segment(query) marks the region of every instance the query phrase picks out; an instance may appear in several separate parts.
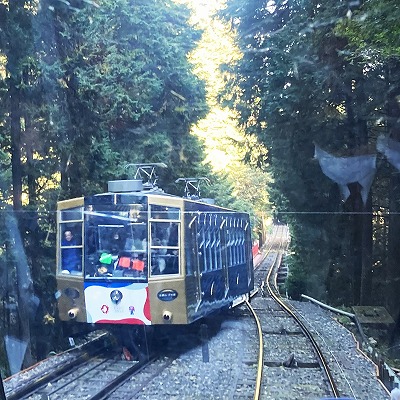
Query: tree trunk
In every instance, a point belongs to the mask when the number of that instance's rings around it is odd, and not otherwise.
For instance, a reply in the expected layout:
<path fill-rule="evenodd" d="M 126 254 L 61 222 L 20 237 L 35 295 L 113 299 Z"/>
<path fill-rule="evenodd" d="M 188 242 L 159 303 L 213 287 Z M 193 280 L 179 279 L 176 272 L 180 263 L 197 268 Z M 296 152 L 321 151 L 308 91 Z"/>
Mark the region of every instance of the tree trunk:
<path fill-rule="evenodd" d="M 20 338 L 27 345 L 27 349 L 25 353 L 25 366 L 32 365 L 29 320 L 28 309 L 29 311 L 29 302 L 33 300 L 28 293 L 27 285 L 31 284 L 29 267 L 25 255 L 21 233 L 22 231 L 20 224 L 21 220 L 22 204 L 22 167 L 21 158 L 22 154 L 21 131 L 22 115 L 21 92 L 19 88 L 21 81 L 22 74 L 21 67 L 21 59 L 27 55 L 23 52 L 26 48 L 25 43 L 21 43 L 26 37 L 22 36 L 18 28 L 24 19 L 25 7 L 24 1 L 9 1 L 9 7 L 8 18 L 6 27 L 8 35 L 9 45 L 7 56 L 7 68 L 10 76 L 8 80 L 10 101 L 10 123 L 13 200 L 14 216 L 10 216 L 6 222 L 11 243 L 14 243 L 10 266 L 15 266 L 16 272 L 18 307 Z"/>
<path fill-rule="evenodd" d="M 355 304 L 365 305 L 371 301 L 370 292 L 372 285 L 372 251 L 373 247 L 372 230 L 372 206 L 371 195 L 369 195 L 366 204 L 364 204 L 361 195 L 361 186 L 357 183 L 349 185 L 351 187 L 353 200 L 352 204 L 355 224 L 354 225 L 354 296 Z M 347 118 L 350 140 L 350 146 L 355 150 L 367 148 L 368 142 L 368 135 L 367 122 L 363 117 L 366 100 L 364 85 L 365 83 L 362 74 L 357 68 L 351 72 L 351 76 L 356 76 L 357 80 L 355 84 L 351 80 L 348 84 L 349 89 L 355 85 L 351 93 L 346 99 L 346 106 Z"/>
<path fill-rule="evenodd" d="M 362 243 L 362 261 L 361 280 L 360 303 L 362 305 L 373 305 L 373 298 L 371 297 L 372 281 L 372 267 L 373 238 L 372 209 L 372 205 L 371 194 L 368 198 L 366 206 L 364 208 L 365 212 L 361 215 Z"/>
<path fill-rule="evenodd" d="M 396 317 L 400 312 L 400 308 L 398 300 L 398 294 L 400 291 L 400 269 L 399 267 L 400 253 L 399 239 L 400 235 L 400 218 L 399 214 L 400 210 L 400 177 L 397 170 L 396 173 L 392 173 L 390 182 L 389 203 L 389 225 L 387 257 L 387 299 L 386 303 L 389 312 Z M 400 108 L 398 102 L 398 97 L 400 94 L 400 88 L 398 84 L 398 73 L 394 72 L 394 77 L 391 76 L 391 72 L 398 70 L 399 64 L 392 60 L 387 69 L 387 76 L 388 80 L 386 108 L 387 112 L 387 126 L 388 134 L 393 140 L 400 141 Z"/>
<path fill-rule="evenodd" d="M 14 79 L 10 79 L 10 111 L 11 145 L 11 154 L 12 174 L 13 196 L 13 207 L 16 212 L 21 211 L 22 207 L 22 176 L 21 153 L 21 123 L 20 100 L 20 95 Z"/>

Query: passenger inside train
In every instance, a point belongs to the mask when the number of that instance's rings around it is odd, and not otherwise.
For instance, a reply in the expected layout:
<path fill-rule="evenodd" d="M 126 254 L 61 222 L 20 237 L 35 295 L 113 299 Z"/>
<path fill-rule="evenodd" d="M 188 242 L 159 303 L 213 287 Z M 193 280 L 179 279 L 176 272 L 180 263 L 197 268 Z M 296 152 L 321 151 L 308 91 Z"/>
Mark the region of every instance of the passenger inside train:
<path fill-rule="evenodd" d="M 114 268 L 113 259 L 111 254 L 109 253 L 102 253 L 99 259 L 99 261 L 100 265 L 98 266 L 97 270 L 94 275 L 95 276 L 103 277 L 108 276 L 112 276 Z"/>
<path fill-rule="evenodd" d="M 82 269 L 82 251 L 80 247 L 76 247 L 80 245 L 73 235 L 72 231 L 68 229 L 64 232 L 64 236 L 61 242 L 61 267 L 63 273 L 69 273 L 80 272 Z"/>
<path fill-rule="evenodd" d="M 98 207 L 91 207 L 89 212 L 86 205 L 85 219 L 86 251 L 85 258 L 85 277 L 147 277 L 147 256 L 150 256 L 150 275 L 162 275 L 179 274 L 179 237 L 180 225 L 179 220 L 180 212 L 178 208 L 151 205 L 151 215 L 147 224 L 144 212 L 141 218 L 130 219 L 128 210 L 111 210 L 102 206 Z M 151 238 L 148 244 L 147 237 Z"/>

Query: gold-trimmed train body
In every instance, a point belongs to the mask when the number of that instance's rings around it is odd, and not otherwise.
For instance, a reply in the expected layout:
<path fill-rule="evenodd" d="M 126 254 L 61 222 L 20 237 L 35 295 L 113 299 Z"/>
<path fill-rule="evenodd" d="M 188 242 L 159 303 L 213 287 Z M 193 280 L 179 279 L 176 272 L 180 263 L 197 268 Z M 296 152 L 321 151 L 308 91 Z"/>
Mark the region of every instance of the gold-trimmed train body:
<path fill-rule="evenodd" d="M 236 298 L 251 291 L 254 286 L 250 221 L 248 214 L 234 211 L 201 201 L 169 195 L 156 188 L 151 189 L 144 187 L 140 179 L 109 182 L 108 192 L 59 202 L 57 213 L 57 271 L 59 316 L 61 320 L 92 324 L 170 325 L 189 324 L 219 309 L 229 307 Z"/>

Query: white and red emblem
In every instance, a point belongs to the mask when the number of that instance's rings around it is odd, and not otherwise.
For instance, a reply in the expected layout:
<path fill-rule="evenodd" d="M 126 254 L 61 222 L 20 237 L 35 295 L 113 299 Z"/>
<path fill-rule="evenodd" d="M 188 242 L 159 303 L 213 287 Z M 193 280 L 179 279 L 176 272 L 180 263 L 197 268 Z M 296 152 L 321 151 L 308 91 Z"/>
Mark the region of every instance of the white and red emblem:
<path fill-rule="evenodd" d="M 101 311 L 105 314 L 107 314 L 109 310 L 109 307 L 106 305 L 104 305 L 101 307 Z"/>

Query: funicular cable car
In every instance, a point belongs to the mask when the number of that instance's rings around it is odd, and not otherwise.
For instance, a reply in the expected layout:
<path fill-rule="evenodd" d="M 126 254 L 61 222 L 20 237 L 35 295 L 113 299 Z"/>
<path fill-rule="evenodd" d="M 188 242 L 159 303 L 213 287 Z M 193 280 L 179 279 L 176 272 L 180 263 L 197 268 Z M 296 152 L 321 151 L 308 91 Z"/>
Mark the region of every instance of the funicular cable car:
<path fill-rule="evenodd" d="M 108 192 L 99 194 L 62 201 L 58 203 L 57 271 L 59 316 L 61 320 L 95 324 L 130 324 L 134 325 L 189 324 L 213 311 L 228 306 L 239 296 L 250 292 L 254 285 L 249 216 L 245 213 L 240 213 L 203 202 L 186 189 L 186 198 L 168 195 L 156 186 L 155 167 L 165 167 L 165 164 L 134 164 L 136 172 L 133 180 L 109 181 Z M 187 186 L 195 187 L 193 177 L 185 181 Z"/>

